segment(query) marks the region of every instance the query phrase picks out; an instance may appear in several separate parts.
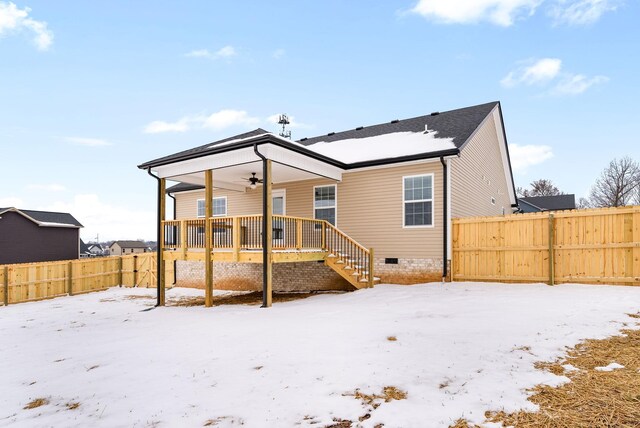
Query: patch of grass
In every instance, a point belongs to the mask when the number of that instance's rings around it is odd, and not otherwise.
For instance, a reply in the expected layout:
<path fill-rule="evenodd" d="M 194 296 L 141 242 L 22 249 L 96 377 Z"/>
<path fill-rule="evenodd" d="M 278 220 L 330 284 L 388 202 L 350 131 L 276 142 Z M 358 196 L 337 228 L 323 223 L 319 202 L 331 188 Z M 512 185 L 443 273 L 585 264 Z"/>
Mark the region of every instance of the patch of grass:
<path fill-rule="evenodd" d="M 87 372 L 95 369 L 99 367 L 99 365 L 94 365 L 86 369 Z"/>
<path fill-rule="evenodd" d="M 70 402 L 66 404 L 67 411 L 68 410 L 74 410 L 81 406 L 79 402 Z"/>
<path fill-rule="evenodd" d="M 28 410 L 36 408 L 49 404 L 49 400 L 46 398 L 38 398 L 33 400 L 23 407 L 24 410 Z"/>
<path fill-rule="evenodd" d="M 529 400 L 541 407 L 538 412 L 529 412 L 521 411 L 509 414 L 502 411 L 487 412 L 485 416 L 489 422 L 500 423 L 504 426 L 528 427 L 585 427 L 594 428 L 617 427 L 640 427 L 640 330 L 624 330 L 623 335 L 601 340 L 587 340 L 569 351 L 566 357 L 554 363 L 539 363 L 536 367 L 548 370 L 553 373 L 567 376 L 571 381 L 558 387 L 539 385 L 532 389 L 534 393 Z M 606 366 L 614 360 L 625 367 L 609 372 L 596 371 L 596 367 Z M 570 364 L 580 370 L 565 371 L 561 364 Z"/>
<path fill-rule="evenodd" d="M 397 341 L 397 337 L 395 336 L 388 336 L 387 339 L 389 341 L 393 341 L 391 342 Z"/>

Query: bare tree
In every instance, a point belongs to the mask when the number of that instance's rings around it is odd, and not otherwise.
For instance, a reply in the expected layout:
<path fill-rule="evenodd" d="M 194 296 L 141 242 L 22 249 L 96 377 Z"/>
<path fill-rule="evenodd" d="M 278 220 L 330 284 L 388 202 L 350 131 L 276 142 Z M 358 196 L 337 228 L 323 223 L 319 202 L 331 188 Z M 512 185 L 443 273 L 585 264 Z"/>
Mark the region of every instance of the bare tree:
<path fill-rule="evenodd" d="M 579 209 L 583 209 L 592 208 L 591 202 L 586 198 L 584 197 L 580 197 L 576 205 L 576 208 Z"/>
<path fill-rule="evenodd" d="M 609 166 L 602 171 L 601 175 L 596 181 L 591 190 L 590 199 L 591 204 L 596 207 L 611 207 L 624 206 L 636 202 L 639 196 L 640 176 L 640 165 L 635 161 L 629 157 L 624 157 L 620 159 L 615 159 L 610 162 Z"/>
<path fill-rule="evenodd" d="M 548 196 L 554 196 L 564 194 L 555 186 L 551 180 L 543 179 L 539 179 L 530 183 L 531 190 L 520 187 L 517 188 L 516 191 L 519 197 L 525 197 Z"/>

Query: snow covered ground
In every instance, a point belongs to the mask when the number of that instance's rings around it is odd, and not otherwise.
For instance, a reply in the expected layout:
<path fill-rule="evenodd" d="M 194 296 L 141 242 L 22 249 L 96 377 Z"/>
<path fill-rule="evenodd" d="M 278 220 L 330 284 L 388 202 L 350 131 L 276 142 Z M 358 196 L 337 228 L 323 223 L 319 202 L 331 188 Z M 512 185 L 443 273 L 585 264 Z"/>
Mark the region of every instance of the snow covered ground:
<path fill-rule="evenodd" d="M 142 311 L 153 306 L 153 290 L 116 288 L 103 292 L 0 308 L 0 426 L 129 427 L 235 426 L 262 427 L 325 426 L 337 418 L 355 420 L 369 412 L 371 417 L 360 424 L 365 428 L 383 422 L 386 427 L 444 427 L 461 417 L 480 423 L 485 410 L 533 408 L 524 390 L 539 383 L 558 384 L 566 379 L 534 369 L 533 362 L 554 359 L 583 338 L 603 338 L 637 322 L 625 314 L 640 311 L 640 288 L 625 287 L 566 285 L 557 286 L 456 283 L 412 286 L 383 285 L 347 294 L 321 295 L 260 309 L 256 306 L 168 307 Z M 384 402 L 373 411 L 353 396 L 354 391 L 379 394 L 386 385 L 406 391 L 407 399 Z M 167 298 L 202 294 L 199 290 L 172 289 Z M 22 409 L 36 398 L 44 398 L 48 403 L 32 409 Z"/>

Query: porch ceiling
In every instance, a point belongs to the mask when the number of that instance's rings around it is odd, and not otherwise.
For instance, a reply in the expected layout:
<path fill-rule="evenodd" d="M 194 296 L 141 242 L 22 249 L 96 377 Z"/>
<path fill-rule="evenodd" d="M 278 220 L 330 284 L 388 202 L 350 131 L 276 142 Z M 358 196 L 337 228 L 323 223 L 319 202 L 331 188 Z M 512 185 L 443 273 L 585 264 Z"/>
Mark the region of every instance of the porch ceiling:
<path fill-rule="evenodd" d="M 152 168 L 160 177 L 174 181 L 205 186 L 204 171 L 208 169 L 213 170 L 214 187 L 238 191 L 244 191 L 249 185 L 248 179 L 254 172 L 258 178 L 262 179 L 262 167 L 261 160 L 254 152 L 252 146 L 230 151 Z M 323 162 L 272 144 L 263 144 L 258 147 L 259 152 L 272 161 L 272 183 L 279 183 L 304 180 L 323 177 L 338 181 L 342 179 L 342 169 Z"/>

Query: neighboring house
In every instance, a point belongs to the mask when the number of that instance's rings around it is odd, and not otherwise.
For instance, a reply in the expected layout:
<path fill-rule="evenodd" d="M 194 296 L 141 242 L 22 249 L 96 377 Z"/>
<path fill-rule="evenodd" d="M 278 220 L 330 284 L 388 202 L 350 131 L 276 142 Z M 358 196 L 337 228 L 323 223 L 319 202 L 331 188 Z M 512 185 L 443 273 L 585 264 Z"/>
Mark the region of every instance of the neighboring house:
<path fill-rule="evenodd" d="M 206 171 L 211 170 L 211 217 L 213 280 L 216 288 L 256 289 L 272 280 L 274 289 L 351 289 L 377 282 L 410 283 L 438 280 L 448 276 L 451 244 L 451 218 L 510 214 L 517 204 L 500 102 L 486 104 L 322 135 L 293 142 L 259 129 L 148 162 L 139 166 L 159 177 L 159 189 L 164 189 L 166 179 L 179 183 L 166 190 L 174 199 L 175 221 L 164 221 L 163 259 L 178 260 L 176 276 L 178 285 L 202 286 L 204 281 L 205 215 Z M 259 216 L 270 213 L 283 216 L 273 218 L 272 252 L 260 242 L 265 242 Z M 273 273 L 262 274 L 262 260 L 273 260 Z M 262 186 L 265 173 L 270 177 L 271 186 Z M 263 204 L 263 197 L 271 192 L 271 203 Z"/>
<path fill-rule="evenodd" d="M 78 259 L 80 255 L 80 244 L 79 229 L 83 227 L 71 214 L 67 213 L 27 210 L 12 208 L 0 208 L 0 264 L 6 264 Z"/>
<path fill-rule="evenodd" d="M 87 247 L 89 251 L 93 257 L 98 257 L 103 256 L 108 252 L 99 244 L 91 244 Z"/>
<path fill-rule="evenodd" d="M 89 247 L 81 238 L 80 241 L 80 251 L 79 258 L 85 258 L 92 257 L 92 255 L 89 249 Z"/>
<path fill-rule="evenodd" d="M 568 210 L 576 209 L 575 198 L 575 194 L 562 194 L 564 195 L 549 196 L 527 197 L 518 198 L 519 204 L 519 212 L 524 213 L 538 212 L 547 211 Z"/>
<path fill-rule="evenodd" d="M 119 240 L 112 243 L 109 248 L 109 254 L 112 256 L 128 255 L 130 254 L 145 253 L 149 251 L 148 246 L 144 242 L 140 241 Z"/>

